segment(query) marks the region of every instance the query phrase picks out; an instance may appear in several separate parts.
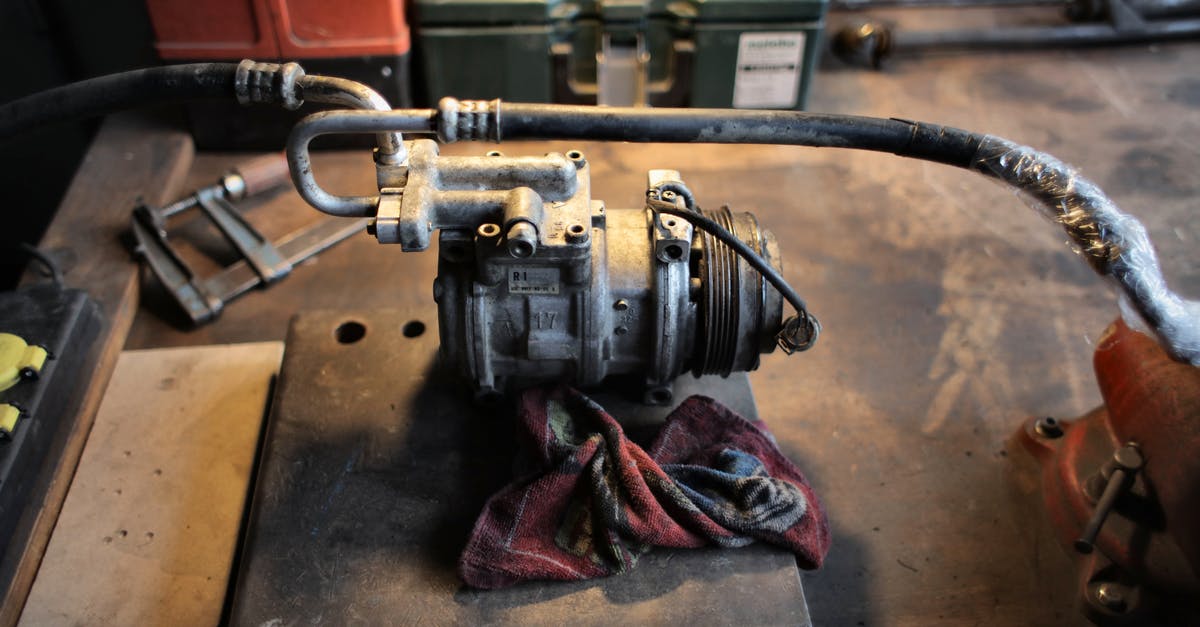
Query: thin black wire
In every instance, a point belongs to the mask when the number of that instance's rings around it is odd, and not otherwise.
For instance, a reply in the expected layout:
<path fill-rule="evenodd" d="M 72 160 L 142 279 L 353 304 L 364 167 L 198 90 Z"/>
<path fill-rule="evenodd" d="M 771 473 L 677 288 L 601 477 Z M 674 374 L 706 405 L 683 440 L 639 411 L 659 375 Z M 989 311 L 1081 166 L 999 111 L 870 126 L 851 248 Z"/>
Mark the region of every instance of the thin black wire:
<path fill-rule="evenodd" d="M 805 301 L 773 266 L 739 238 L 716 222 L 700 214 L 694 203 L 689 203 L 689 209 L 680 209 L 676 205 L 649 197 L 646 204 L 654 211 L 678 217 L 688 221 L 695 227 L 708 233 L 732 249 L 767 280 L 789 303 L 796 311 L 797 317 L 794 322 L 790 320 L 784 324 L 784 330 L 795 334 L 794 324 L 806 324 L 804 331 L 808 338 L 806 342 L 789 348 L 781 337 L 781 346 L 789 351 L 806 349 L 815 343 L 821 329 L 820 321 L 808 311 Z"/>

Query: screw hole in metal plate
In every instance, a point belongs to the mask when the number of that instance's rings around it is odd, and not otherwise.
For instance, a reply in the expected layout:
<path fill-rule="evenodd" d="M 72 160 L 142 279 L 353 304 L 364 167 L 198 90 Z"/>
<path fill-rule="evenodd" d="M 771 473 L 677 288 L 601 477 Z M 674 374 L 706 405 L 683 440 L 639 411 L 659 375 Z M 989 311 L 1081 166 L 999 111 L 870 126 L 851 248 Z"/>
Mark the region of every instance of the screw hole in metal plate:
<path fill-rule="evenodd" d="M 406 323 L 402 328 L 402 334 L 408 338 L 415 338 L 421 335 L 425 332 L 426 326 L 424 323 L 418 320 L 413 320 Z"/>
<path fill-rule="evenodd" d="M 354 321 L 347 321 L 337 327 L 334 334 L 337 341 L 342 344 L 352 344 L 361 340 L 366 334 L 366 326 L 360 322 Z"/>

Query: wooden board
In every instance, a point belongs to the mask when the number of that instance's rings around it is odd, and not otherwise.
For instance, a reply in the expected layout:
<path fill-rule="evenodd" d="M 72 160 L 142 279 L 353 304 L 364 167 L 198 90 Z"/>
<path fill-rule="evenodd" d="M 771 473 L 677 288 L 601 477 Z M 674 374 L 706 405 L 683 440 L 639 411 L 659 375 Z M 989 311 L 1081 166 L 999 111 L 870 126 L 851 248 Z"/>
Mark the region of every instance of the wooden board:
<path fill-rule="evenodd" d="M 161 202 L 175 195 L 192 161 L 191 138 L 172 125 L 152 118 L 116 115 L 105 122 L 84 159 L 40 245 L 43 250 L 55 258 L 63 268 L 67 286 L 84 289 L 99 303 L 105 319 L 100 335 L 98 360 L 54 477 L 42 503 L 31 506 L 41 508 L 16 575 L 3 596 L 0 625 L 15 624 L 35 574 L 118 355 L 124 345 L 138 302 L 138 269 L 119 237 L 128 227 L 132 206 L 140 196 L 148 202 Z M 24 281 L 42 280 L 30 274 Z"/>
<path fill-rule="evenodd" d="M 121 355 L 20 621 L 24 625 L 73 624 L 145 625 L 215 625 L 220 619 L 269 392 L 283 352 L 281 342 L 267 342 L 213 347 L 128 351 Z"/>

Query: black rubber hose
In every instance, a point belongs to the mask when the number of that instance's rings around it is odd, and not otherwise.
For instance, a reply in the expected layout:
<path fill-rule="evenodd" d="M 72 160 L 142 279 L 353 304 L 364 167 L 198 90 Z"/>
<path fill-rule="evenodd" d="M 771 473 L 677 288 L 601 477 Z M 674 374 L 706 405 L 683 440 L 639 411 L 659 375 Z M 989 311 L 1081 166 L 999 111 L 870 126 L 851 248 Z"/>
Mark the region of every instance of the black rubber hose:
<path fill-rule="evenodd" d="M 107 114 L 126 109 L 147 105 L 173 103 L 201 99 L 231 99 L 235 97 L 234 84 L 237 65 L 228 63 L 198 63 L 166 66 L 132 71 L 99 77 L 55 88 L 0 105 L 0 139 L 4 139 L 28 129 L 46 124 Z"/>
<path fill-rule="evenodd" d="M 787 144 L 820 147 L 850 148 L 884 152 L 966 168 L 972 166 L 983 135 L 955 128 L 904 120 L 790 111 L 710 110 L 683 110 L 504 103 L 500 110 L 503 139 L 578 139 L 642 142 L 667 142 Z"/>

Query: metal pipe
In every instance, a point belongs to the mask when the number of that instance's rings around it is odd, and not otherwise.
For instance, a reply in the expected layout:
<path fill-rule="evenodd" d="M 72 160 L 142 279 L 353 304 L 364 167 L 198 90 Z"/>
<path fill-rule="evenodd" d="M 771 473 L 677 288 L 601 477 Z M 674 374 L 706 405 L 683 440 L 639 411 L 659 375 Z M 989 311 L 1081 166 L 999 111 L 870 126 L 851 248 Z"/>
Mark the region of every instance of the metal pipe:
<path fill-rule="evenodd" d="M 934 49 L 942 50 L 951 49 L 1004 48 L 1015 49 L 1038 48 L 1050 46 L 1126 44 L 1200 37 L 1200 20 L 1173 20 L 1159 22 L 1151 21 L 1136 29 L 1122 30 L 1107 24 L 1083 24 L 1053 27 L 1017 27 L 964 31 L 895 31 L 891 33 L 891 52 L 910 52 Z"/>
<path fill-rule="evenodd" d="M 292 179 L 300 195 L 312 206 L 328 214 L 343 217 L 363 217 L 373 215 L 379 196 L 339 196 L 328 193 L 316 182 L 312 169 L 309 145 L 316 137 L 328 134 L 359 134 L 368 133 L 418 131 L 431 132 L 436 112 L 432 110 L 394 110 L 390 111 L 331 111 L 317 113 L 306 117 L 291 131 L 286 152 Z"/>
<path fill-rule="evenodd" d="M 1182 17 L 1192 17 L 1200 15 L 1200 0 L 1124 0 L 1128 5 L 1142 17 L 1148 19 L 1158 19 Z"/>
<path fill-rule="evenodd" d="M 342 78 L 314 75 L 305 75 L 298 80 L 297 84 L 302 98 L 316 102 L 339 105 L 356 109 L 383 111 L 391 111 L 392 107 L 382 95 L 363 84 Z M 405 150 L 401 134 L 397 132 L 380 132 L 377 137 L 379 162 L 391 165 L 403 162 L 406 157 Z"/>

